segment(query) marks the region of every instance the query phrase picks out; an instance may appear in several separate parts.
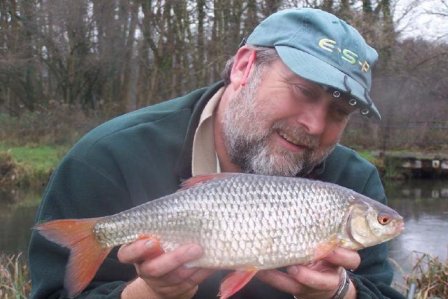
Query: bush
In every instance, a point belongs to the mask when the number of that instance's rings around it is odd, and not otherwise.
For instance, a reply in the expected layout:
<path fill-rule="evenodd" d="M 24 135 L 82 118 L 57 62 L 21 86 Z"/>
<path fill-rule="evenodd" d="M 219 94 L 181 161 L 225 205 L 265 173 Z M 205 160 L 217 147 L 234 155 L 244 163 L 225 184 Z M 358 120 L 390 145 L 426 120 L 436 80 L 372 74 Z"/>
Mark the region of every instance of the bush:
<path fill-rule="evenodd" d="M 21 254 L 13 255 L 5 255 L 1 254 L 0 257 L 0 299 L 7 299 L 11 298 L 20 299 L 24 299 L 28 298 L 31 290 L 31 282 L 29 278 L 29 273 L 27 265 L 24 260 Z"/>
<path fill-rule="evenodd" d="M 102 121 L 106 117 L 93 112 L 87 113 L 79 107 L 62 104 L 56 101 L 53 101 L 46 107 L 41 106 L 33 112 L 26 111 L 18 116 L 11 116 L 4 113 L 0 115 L 0 140 L 6 141 L 10 144 L 18 145 L 47 144 L 52 145 L 71 144 L 88 130 L 92 128 Z"/>
<path fill-rule="evenodd" d="M 417 289 L 414 298 L 419 299 L 425 299 L 448 298 L 448 260 L 442 262 L 436 257 L 432 257 L 425 253 L 416 253 L 417 259 L 412 271 L 406 278 L 407 285 L 415 284 Z"/>
<path fill-rule="evenodd" d="M 22 168 L 14 161 L 12 155 L 8 152 L 0 152 L 0 189 L 9 189 L 17 185 L 24 172 Z"/>

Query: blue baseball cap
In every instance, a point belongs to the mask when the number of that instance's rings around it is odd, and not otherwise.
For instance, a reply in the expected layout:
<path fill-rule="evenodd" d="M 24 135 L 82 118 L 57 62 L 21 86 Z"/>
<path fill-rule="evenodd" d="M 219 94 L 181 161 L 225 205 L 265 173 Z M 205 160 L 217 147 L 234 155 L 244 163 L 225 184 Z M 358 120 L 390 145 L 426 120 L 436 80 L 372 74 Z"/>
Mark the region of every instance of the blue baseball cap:
<path fill-rule="evenodd" d="M 274 47 L 282 61 L 296 74 L 303 78 L 324 86 L 349 96 L 349 102 L 351 106 L 359 107 L 362 114 L 368 116 L 374 116 L 381 120 L 380 114 L 370 97 L 372 78 L 372 67 L 378 58 L 377 50 L 369 46 L 357 30 L 339 18 L 327 12 L 318 9 L 306 8 L 288 9 L 277 12 L 268 17 L 260 23 L 248 37 L 246 42 L 250 45 L 266 47 Z"/>

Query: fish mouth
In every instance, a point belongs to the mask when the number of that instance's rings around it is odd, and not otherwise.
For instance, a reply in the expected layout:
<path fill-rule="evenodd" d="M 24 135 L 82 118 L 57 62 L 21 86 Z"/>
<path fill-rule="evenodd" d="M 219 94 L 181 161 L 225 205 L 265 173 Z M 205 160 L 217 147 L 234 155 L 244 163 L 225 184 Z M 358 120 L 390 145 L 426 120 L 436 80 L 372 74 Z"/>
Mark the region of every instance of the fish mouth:
<path fill-rule="evenodd" d="M 400 232 L 404 231 L 405 227 L 405 225 L 403 221 L 400 221 L 397 225 L 396 227 L 397 233 L 402 233 Z"/>

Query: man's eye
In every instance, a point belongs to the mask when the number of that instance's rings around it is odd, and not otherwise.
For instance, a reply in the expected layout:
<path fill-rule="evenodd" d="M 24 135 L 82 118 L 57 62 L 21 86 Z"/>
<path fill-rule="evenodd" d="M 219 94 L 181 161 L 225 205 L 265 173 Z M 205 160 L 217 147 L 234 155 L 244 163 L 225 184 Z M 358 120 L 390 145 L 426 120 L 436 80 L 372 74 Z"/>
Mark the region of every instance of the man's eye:
<path fill-rule="evenodd" d="M 352 112 L 346 109 L 340 108 L 336 108 L 335 110 L 338 115 L 345 116 L 347 116 Z"/>
<path fill-rule="evenodd" d="M 306 97 L 310 98 L 314 98 L 316 96 L 314 92 L 311 90 L 303 86 L 299 85 L 294 85 L 294 89 L 297 90 L 295 91 L 305 96 Z"/>
<path fill-rule="evenodd" d="M 346 107 L 338 105 L 334 105 L 332 108 L 333 115 L 335 119 L 340 120 L 344 119 L 350 116 L 350 114 L 355 110 L 348 108 L 350 107 Z"/>

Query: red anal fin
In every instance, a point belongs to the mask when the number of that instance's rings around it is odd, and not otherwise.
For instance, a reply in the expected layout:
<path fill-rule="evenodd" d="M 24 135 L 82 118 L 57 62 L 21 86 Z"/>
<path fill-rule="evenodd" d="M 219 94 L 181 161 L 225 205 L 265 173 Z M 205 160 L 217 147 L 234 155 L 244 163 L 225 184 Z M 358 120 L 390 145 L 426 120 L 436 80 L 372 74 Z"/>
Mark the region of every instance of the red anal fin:
<path fill-rule="evenodd" d="M 203 183 L 216 179 L 224 178 L 229 176 L 236 175 L 233 173 L 212 173 L 214 174 L 201 175 L 195 176 L 188 179 L 181 183 L 181 189 L 179 190 L 184 190 Z"/>
<path fill-rule="evenodd" d="M 238 270 L 231 273 L 226 276 L 221 284 L 219 293 L 220 299 L 227 299 L 233 295 L 241 289 L 256 275 L 257 271 L 256 268 L 251 270 Z"/>
<path fill-rule="evenodd" d="M 98 219 L 96 218 L 78 220 L 74 219 L 58 220 L 48 222 L 36 226 L 36 228 L 45 238 L 71 250 L 64 281 L 65 287 L 67 289 L 69 297 L 74 297 L 80 293 L 91 281 L 112 248 L 102 247 L 95 237 L 93 229 Z"/>

